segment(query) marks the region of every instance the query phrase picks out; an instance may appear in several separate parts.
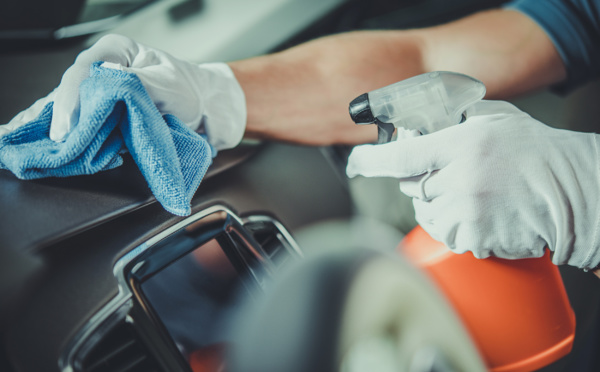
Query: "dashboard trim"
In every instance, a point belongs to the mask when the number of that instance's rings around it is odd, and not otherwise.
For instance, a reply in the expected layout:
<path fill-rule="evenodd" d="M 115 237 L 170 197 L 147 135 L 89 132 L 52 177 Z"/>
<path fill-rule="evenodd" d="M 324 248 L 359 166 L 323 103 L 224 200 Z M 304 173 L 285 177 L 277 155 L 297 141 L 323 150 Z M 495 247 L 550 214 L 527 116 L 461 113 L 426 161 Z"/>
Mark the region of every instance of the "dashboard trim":
<path fill-rule="evenodd" d="M 66 346 L 57 363 L 61 372 L 78 372 L 77 363 L 78 357 L 93 347 L 95 334 L 99 337 L 108 332 L 114 324 L 110 319 L 118 316 L 135 325 L 136 321 L 131 316 L 131 311 L 136 304 L 142 307 L 143 311 L 151 322 L 156 323 L 152 310 L 148 308 L 146 302 L 136 289 L 136 272 L 144 271 L 143 266 L 148 262 L 143 259 L 152 254 L 151 249 L 175 234 L 181 230 L 191 231 L 201 229 L 214 222 L 226 221 L 221 231 L 237 237 L 243 245 L 260 263 L 261 270 L 271 276 L 275 271 L 275 265 L 249 232 L 243 226 L 248 223 L 263 222 L 272 224 L 283 239 L 285 249 L 296 258 L 302 257 L 302 251 L 290 233 L 276 218 L 262 214 L 249 215 L 241 218 L 229 207 L 222 204 L 216 204 L 200 211 L 166 228 L 135 247 L 116 261 L 113 267 L 113 274 L 117 280 L 118 286 L 118 293 L 86 322 Z M 258 284 L 262 287 L 262 282 L 256 273 L 249 269 L 250 273 Z M 209 218 L 215 216 L 214 221 L 207 221 L 209 224 L 200 224 L 201 220 Z M 158 252 L 163 247 L 158 246 Z M 165 266 L 159 266 L 159 270 Z M 208 240 L 215 237 L 211 236 Z"/>

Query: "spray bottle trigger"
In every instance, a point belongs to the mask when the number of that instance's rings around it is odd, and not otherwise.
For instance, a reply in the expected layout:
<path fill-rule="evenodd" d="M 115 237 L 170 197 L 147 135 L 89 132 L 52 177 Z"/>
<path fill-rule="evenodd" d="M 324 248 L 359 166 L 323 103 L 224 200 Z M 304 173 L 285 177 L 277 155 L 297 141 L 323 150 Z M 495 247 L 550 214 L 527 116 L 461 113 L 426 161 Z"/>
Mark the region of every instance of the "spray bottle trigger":
<path fill-rule="evenodd" d="M 394 133 L 396 129 L 392 123 L 386 123 L 381 121 L 377 118 L 375 118 L 374 121 L 378 128 L 378 144 L 382 144 L 387 143 L 392 141 Z"/>

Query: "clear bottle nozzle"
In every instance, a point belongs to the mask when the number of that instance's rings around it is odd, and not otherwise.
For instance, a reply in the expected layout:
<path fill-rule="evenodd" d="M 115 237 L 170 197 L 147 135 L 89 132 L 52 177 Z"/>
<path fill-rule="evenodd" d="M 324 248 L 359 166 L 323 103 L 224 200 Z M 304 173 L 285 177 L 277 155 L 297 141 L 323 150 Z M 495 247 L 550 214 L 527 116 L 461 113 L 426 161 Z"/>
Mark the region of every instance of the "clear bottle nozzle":
<path fill-rule="evenodd" d="M 440 71 L 419 75 L 359 96 L 350 105 L 350 115 L 357 124 L 378 124 L 380 129 L 379 142 L 389 142 L 396 127 L 419 130 L 424 135 L 462 122 L 464 113 L 467 108 L 484 97 L 486 89 L 483 83 L 478 80 L 463 74 L 451 72 Z"/>

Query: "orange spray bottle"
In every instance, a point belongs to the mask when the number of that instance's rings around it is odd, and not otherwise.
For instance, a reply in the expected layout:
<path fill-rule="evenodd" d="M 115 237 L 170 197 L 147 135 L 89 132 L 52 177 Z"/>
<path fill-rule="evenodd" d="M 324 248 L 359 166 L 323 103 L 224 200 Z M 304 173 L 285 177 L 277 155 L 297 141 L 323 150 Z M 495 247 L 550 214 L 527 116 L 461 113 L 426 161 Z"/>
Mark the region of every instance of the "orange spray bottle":
<path fill-rule="evenodd" d="M 570 304 L 558 269 L 551 261 L 549 251 L 542 257 L 516 260 L 509 260 L 496 258 L 476 259 L 472 253 L 457 254 L 451 251 L 443 244 L 434 240 L 420 227 L 416 227 L 404 239 L 397 249 L 411 262 L 424 270 L 437 285 L 458 314 L 480 352 L 489 369 L 494 372 L 524 372 L 536 370 L 557 360 L 570 352 L 573 343 L 575 330 L 575 316 Z"/>

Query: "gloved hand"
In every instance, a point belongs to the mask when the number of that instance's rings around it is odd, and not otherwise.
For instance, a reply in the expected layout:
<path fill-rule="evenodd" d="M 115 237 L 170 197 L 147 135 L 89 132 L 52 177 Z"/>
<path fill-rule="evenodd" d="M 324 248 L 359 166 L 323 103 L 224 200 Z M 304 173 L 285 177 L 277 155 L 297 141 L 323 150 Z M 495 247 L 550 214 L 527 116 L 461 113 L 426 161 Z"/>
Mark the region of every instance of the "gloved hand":
<path fill-rule="evenodd" d="M 600 222 L 599 135 L 554 129 L 539 122 L 509 103 L 497 101 L 482 101 L 469 110 L 467 122 L 428 135 L 411 138 L 403 138 L 387 144 L 358 146 L 351 153 L 347 170 L 348 176 L 387 177 L 400 178 L 400 190 L 412 197 L 417 220 L 432 237 L 459 253 L 471 250 L 478 259 L 493 256 L 505 258 L 540 257 L 546 246 L 553 251 L 553 263 L 567 264 L 586 269 L 595 268 L 600 262 L 599 226 Z"/>
<path fill-rule="evenodd" d="M 32 106 L 19 114 L 0 130 L 0 135 L 28 122 L 35 117 L 48 102 L 54 101 L 50 138 L 56 141 L 61 141 L 78 122 L 80 103 L 78 92 L 80 83 L 89 76 L 90 66 L 97 61 L 105 61 L 104 67 L 116 68 L 135 73 L 139 78 L 161 113 L 175 115 L 193 130 L 205 131 L 209 141 L 216 149 L 234 148 L 241 140 L 245 129 L 246 110 L 244 93 L 228 65 L 221 63 L 213 63 L 196 65 L 176 58 L 166 53 L 137 43 L 127 37 L 116 35 L 109 35 L 102 38 L 91 47 L 80 54 L 73 65 L 63 75 L 60 85 L 51 93 L 38 101 Z"/>

